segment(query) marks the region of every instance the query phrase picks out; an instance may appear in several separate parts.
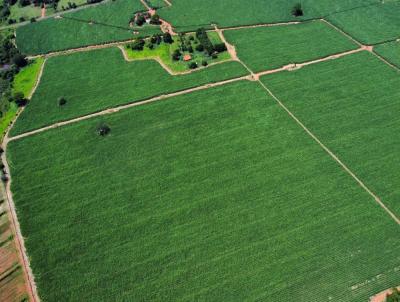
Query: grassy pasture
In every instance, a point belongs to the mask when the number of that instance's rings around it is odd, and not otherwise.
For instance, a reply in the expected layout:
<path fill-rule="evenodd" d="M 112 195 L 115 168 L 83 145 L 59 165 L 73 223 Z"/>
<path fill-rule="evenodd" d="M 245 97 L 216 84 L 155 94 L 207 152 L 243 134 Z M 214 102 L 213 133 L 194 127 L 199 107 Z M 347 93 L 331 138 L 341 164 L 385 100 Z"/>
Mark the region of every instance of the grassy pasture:
<path fill-rule="evenodd" d="M 400 74 L 369 53 L 363 52 L 336 60 L 306 67 L 297 71 L 281 73 L 264 77 L 263 81 L 288 107 L 312 131 L 360 177 L 370 189 L 374 192 L 399 216 L 400 212 L 400 181 L 398 153 L 400 146 L 400 121 L 398 113 L 400 109 Z"/>
<path fill-rule="evenodd" d="M 239 62 L 228 62 L 196 71 L 191 74 L 172 76 L 163 69 L 157 61 L 147 60 L 128 62 L 124 60 L 121 50 L 117 48 L 106 49 L 77 53 L 65 56 L 52 57 L 47 60 L 41 81 L 31 101 L 18 119 L 12 130 L 12 134 L 20 133 L 63 120 L 94 112 L 121 104 L 149 98 L 154 96 L 186 89 L 200 85 L 246 75 L 247 71 Z M 67 104 L 61 107 L 57 104 L 59 96 L 66 98 Z"/>
<path fill-rule="evenodd" d="M 235 46 L 239 58 L 251 69 L 256 72 L 280 67 L 292 63 L 299 63 L 323 57 L 348 50 L 354 49 L 358 47 L 355 43 L 322 21 L 315 21 L 296 25 L 270 27 L 248 28 L 236 30 L 228 30 L 223 32 L 228 41 Z"/>
<path fill-rule="evenodd" d="M 159 10 L 159 14 L 165 19 L 169 20 L 177 29 L 182 31 L 195 29 L 199 26 L 207 26 L 213 23 L 217 23 L 220 27 L 224 27 L 265 23 L 270 23 L 290 21 L 299 19 L 292 16 L 291 11 L 294 5 L 300 1 L 296 0 L 254 0 L 250 1 L 234 0 L 230 0 L 228 6 L 224 1 L 204 0 L 200 1 L 194 0 L 174 0 L 172 7 L 165 7 Z M 307 19 L 319 17 L 338 11 L 345 10 L 378 2 L 378 0 L 339 0 L 335 1 L 325 0 L 303 0 L 302 4 L 305 16 L 300 19 Z"/>
<path fill-rule="evenodd" d="M 400 40 L 396 41 L 382 44 L 374 47 L 374 51 L 387 60 L 391 63 L 400 68 Z"/>
<path fill-rule="evenodd" d="M 172 54 L 176 49 L 180 49 L 180 45 L 179 38 L 174 37 L 174 42 L 171 44 L 162 43 L 159 45 L 155 44 L 153 49 L 149 49 L 147 44 L 142 51 L 133 50 L 126 45 L 124 48 L 129 59 L 134 60 L 152 59 L 157 58 L 159 59 L 174 72 L 182 72 L 190 70 L 189 65 L 189 62 L 196 62 L 199 68 L 203 67 L 201 62 L 205 61 L 209 64 L 213 64 L 231 59 L 230 54 L 226 51 L 219 53 L 217 58 L 213 58 L 204 52 L 200 52 L 195 50 L 191 53 L 188 51 L 183 52 L 180 60 L 176 61 L 172 59 Z M 222 42 L 217 32 L 208 32 L 208 37 L 213 44 L 223 43 Z M 184 54 L 189 54 L 192 59 L 186 63 L 183 59 Z M 195 38 L 195 34 L 186 34 L 185 39 L 191 36 Z M 191 45 L 195 48 L 196 44 L 194 43 Z"/>
<path fill-rule="evenodd" d="M 128 110 L 49 131 L 10 143 L 8 153 L 13 178 L 12 187 L 24 236 L 41 298 L 45 301 L 225 301 L 292 301 L 294 293 L 297 301 L 365 301 L 374 293 L 399 283 L 400 247 L 398 237 L 399 228 L 349 176 L 283 112 L 256 82 L 243 81 Z M 104 122 L 112 128 L 107 137 L 97 136 L 96 127 Z"/>
<path fill-rule="evenodd" d="M 374 44 L 395 39 L 400 37 L 400 20 L 398 17 L 400 13 L 400 2 L 396 1 L 385 1 L 385 3 L 380 3 L 376 5 L 369 6 L 332 15 L 328 17 L 328 20 L 364 44 Z"/>
<path fill-rule="evenodd" d="M 23 93 L 24 97 L 28 98 L 36 82 L 39 75 L 40 70 L 44 62 L 44 58 L 38 58 L 33 60 L 16 75 L 13 81 L 13 92 L 15 93 L 19 92 Z"/>
<path fill-rule="evenodd" d="M 160 31 L 157 26 L 145 26 L 141 28 L 129 28 L 129 21 L 136 11 L 144 10 L 144 7 L 139 0 L 132 1 L 126 0 L 118 0 L 105 3 L 86 8 L 78 11 L 64 14 L 62 18 L 51 18 L 41 21 L 23 26 L 17 28 L 17 36 L 16 41 L 18 46 L 23 53 L 30 54 L 38 54 L 78 47 L 109 42 L 128 40 L 138 36 L 146 36 Z M 134 34 L 134 32 L 139 32 L 139 34 Z M 92 24 L 89 22 L 96 22 Z"/>

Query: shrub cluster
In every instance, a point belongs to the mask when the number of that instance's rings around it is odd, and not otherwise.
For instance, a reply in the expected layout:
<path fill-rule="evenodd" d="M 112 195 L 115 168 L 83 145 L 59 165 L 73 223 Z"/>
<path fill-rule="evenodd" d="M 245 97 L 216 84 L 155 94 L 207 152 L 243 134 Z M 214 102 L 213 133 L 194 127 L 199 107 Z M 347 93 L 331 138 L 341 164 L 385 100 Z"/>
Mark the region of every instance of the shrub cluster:
<path fill-rule="evenodd" d="M 196 36 L 200 43 L 203 47 L 206 52 L 210 55 L 214 52 L 214 47 L 207 34 L 204 28 L 201 28 L 196 31 Z"/>

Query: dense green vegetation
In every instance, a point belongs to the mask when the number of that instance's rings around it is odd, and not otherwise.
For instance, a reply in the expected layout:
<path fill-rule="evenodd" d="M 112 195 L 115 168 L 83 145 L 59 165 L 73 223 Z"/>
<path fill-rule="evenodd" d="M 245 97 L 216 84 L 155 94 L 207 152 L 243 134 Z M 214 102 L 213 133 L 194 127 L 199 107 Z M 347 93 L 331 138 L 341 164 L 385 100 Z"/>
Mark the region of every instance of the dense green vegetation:
<path fill-rule="evenodd" d="M 400 146 L 400 122 L 398 113 L 400 109 L 400 73 L 383 63 L 373 55 L 367 52 L 362 52 L 336 60 L 306 67 L 297 71 L 287 72 L 266 76 L 263 80 L 276 96 L 282 100 L 294 114 L 349 166 L 352 171 L 396 213 L 400 216 L 400 167 L 397 159 Z"/>
<path fill-rule="evenodd" d="M 21 51 L 27 54 L 38 54 L 96 44 L 100 44 L 108 42 L 128 40 L 140 36 L 145 36 L 160 32 L 159 27 L 154 25 L 148 25 L 141 27 L 130 27 L 130 21 L 137 11 L 145 10 L 139 0 L 132 1 L 128 0 L 116 0 L 78 11 L 64 14 L 62 18 L 52 18 L 17 28 L 17 44 Z"/>
<path fill-rule="evenodd" d="M 166 93 L 177 91 L 209 83 L 246 75 L 247 71 L 239 62 L 228 62 L 197 71 L 191 74 L 172 76 L 156 62 L 152 60 L 147 60 L 128 62 L 124 60 L 120 48 L 109 48 L 95 51 L 76 53 L 72 55 L 53 57 L 47 60 L 41 82 L 32 100 L 18 119 L 12 131 L 13 134 L 19 133 L 30 130 L 59 121 L 90 113 L 121 104 L 141 100 Z M 67 102 L 65 106 L 60 107 L 57 100 L 64 96 Z"/>
<path fill-rule="evenodd" d="M 397 269 L 400 259 L 398 225 L 300 128 L 276 104 L 256 82 L 243 81 L 225 86 L 202 91 L 92 119 L 11 142 L 8 151 L 13 180 L 12 186 L 23 233 L 42 301 L 256 301 L 293 301 L 293 292 L 297 301 L 366 301 L 371 294 L 399 283 L 400 273 Z M 105 136 L 99 135 L 99 127 L 108 126 L 110 130 Z"/>
<path fill-rule="evenodd" d="M 374 47 L 374 51 L 387 60 L 391 63 L 400 68 L 400 40 L 392 42 L 391 42 L 378 45 Z"/>
<path fill-rule="evenodd" d="M 240 0 L 230 0 L 228 6 L 225 1 L 205 0 L 173 0 L 173 5 L 170 7 L 164 7 L 158 11 L 161 17 L 169 21 L 180 30 L 192 30 L 202 26 L 206 26 L 216 22 L 220 27 L 224 27 L 253 24 L 281 22 L 295 20 L 307 19 L 319 17 L 339 11 L 347 10 L 353 8 L 379 2 L 379 0 L 338 0 L 334 1 L 328 0 L 306 0 L 300 1 L 296 0 L 252 0 L 251 2 Z M 302 1 L 302 7 L 304 15 L 300 17 L 293 16 L 292 12 L 293 6 Z"/>
<path fill-rule="evenodd" d="M 17 107 L 25 104 L 26 100 L 24 94 L 14 90 L 13 85 L 15 78 L 19 76 L 19 72 L 24 72 L 25 69 L 30 69 L 31 67 L 25 58 L 20 54 L 18 49 L 16 49 L 14 43 L 13 44 L 14 35 L 11 30 L 0 31 L 0 136 L 3 136 L 5 130 L 17 112 Z"/>
<path fill-rule="evenodd" d="M 25 98 L 28 98 L 35 84 L 40 71 L 41 67 L 44 62 L 44 58 L 38 58 L 30 62 L 26 67 L 25 67 L 14 77 L 12 90 L 14 94 L 21 92 Z"/>
<path fill-rule="evenodd" d="M 400 18 L 398 17 L 400 13 L 400 1 L 385 1 L 382 3 L 340 13 L 331 15 L 328 19 L 337 26 L 355 38 L 362 43 L 367 44 L 374 44 L 399 38 L 400 34 L 399 30 L 400 24 Z"/>
<path fill-rule="evenodd" d="M 161 37 L 161 35 L 155 35 L 146 41 L 142 40 L 140 44 L 137 40 L 131 44 L 125 45 L 125 50 L 129 59 L 144 59 L 159 58 L 172 72 L 182 72 L 200 67 L 204 67 L 214 63 L 225 61 L 231 58 L 220 38 L 216 32 L 209 32 L 208 35 L 212 48 L 212 53 L 208 54 L 205 50 L 203 45 L 199 41 L 194 33 L 185 34 L 181 33 L 178 37 L 174 37 L 172 43 L 165 43 Z M 184 60 L 187 55 L 190 59 Z M 220 51 L 215 50 L 218 47 Z"/>
<path fill-rule="evenodd" d="M 268 27 L 250 28 L 224 31 L 224 35 L 229 42 L 235 46 L 239 58 L 255 72 L 280 67 L 292 63 L 299 63 L 323 57 L 348 50 L 357 48 L 357 45 L 327 24 L 321 21 L 315 21 L 296 25 Z"/>

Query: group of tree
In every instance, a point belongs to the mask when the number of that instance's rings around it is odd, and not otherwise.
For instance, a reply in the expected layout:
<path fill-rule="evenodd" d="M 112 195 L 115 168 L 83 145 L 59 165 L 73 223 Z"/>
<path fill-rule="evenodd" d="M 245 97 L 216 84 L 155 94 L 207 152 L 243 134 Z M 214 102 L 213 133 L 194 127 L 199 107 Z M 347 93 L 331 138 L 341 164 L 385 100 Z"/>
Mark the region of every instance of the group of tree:
<path fill-rule="evenodd" d="M 227 50 L 225 43 L 222 42 L 220 43 L 213 44 L 210 40 L 207 33 L 204 28 L 201 28 L 196 31 L 196 36 L 200 43 L 196 48 L 197 51 L 206 51 L 208 55 L 212 55 L 214 54 L 223 52 Z"/>
<path fill-rule="evenodd" d="M 24 56 L 16 49 L 12 40 L 15 38 L 13 32 L 0 32 L 0 117 L 4 115 L 8 111 L 11 101 L 15 103 L 19 106 L 23 106 L 27 103 L 22 93 L 12 93 L 12 83 L 15 76 L 19 71 L 23 67 L 27 65 L 28 63 Z"/>
<path fill-rule="evenodd" d="M 130 22 L 131 24 L 135 24 L 138 26 L 143 26 L 148 21 L 150 24 L 155 25 L 160 25 L 161 23 L 161 21 L 159 15 L 155 14 L 151 15 L 150 14 L 149 12 L 139 12 L 134 15 Z"/>
<path fill-rule="evenodd" d="M 147 45 L 146 45 L 146 41 L 142 38 L 137 38 L 134 42 L 127 45 L 127 47 L 133 50 L 138 51 L 142 51 L 144 48 L 146 46 L 150 49 L 152 49 L 157 45 L 161 44 L 163 42 L 167 44 L 169 44 L 173 43 L 173 41 L 172 37 L 169 33 L 165 33 L 161 35 L 159 34 L 154 34 L 148 41 Z"/>

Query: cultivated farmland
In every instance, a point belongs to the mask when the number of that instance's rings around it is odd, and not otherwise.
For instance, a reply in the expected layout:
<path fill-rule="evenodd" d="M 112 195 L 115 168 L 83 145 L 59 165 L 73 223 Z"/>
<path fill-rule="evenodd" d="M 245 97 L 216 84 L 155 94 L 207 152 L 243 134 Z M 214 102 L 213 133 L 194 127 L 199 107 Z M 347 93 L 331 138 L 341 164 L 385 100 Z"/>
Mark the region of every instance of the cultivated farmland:
<path fill-rule="evenodd" d="M 400 109 L 400 81 L 399 72 L 381 62 L 377 57 L 365 52 L 346 57 L 333 61 L 311 66 L 292 72 L 286 72 L 274 75 L 266 76 L 263 81 L 288 107 L 292 111 L 346 163 L 376 192 L 395 213 L 400 214 L 400 176 L 398 172 L 400 167 L 396 158 L 400 145 L 400 127 L 398 113 Z"/>
<path fill-rule="evenodd" d="M 204 0 L 200 1 L 194 0 L 174 0 L 172 6 L 163 8 L 158 12 L 162 17 L 170 21 L 176 27 L 180 30 L 192 30 L 199 26 L 208 26 L 215 23 L 222 27 L 267 23 L 271 23 L 291 21 L 296 21 L 304 19 L 311 19 L 320 17 L 337 12 L 380 2 L 379 0 L 339 0 L 335 1 L 325 0 L 310 0 L 302 1 L 304 12 L 304 17 L 294 17 L 291 13 L 292 7 L 300 1 L 294 0 L 254 0 L 250 1 L 234 0 L 230 0 L 228 6 L 224 1 Z"/>
<path fill-rule="evenodd" d="M 400 13 L 400 2 L 396 1 L 384 1 L 384 3 L 362 7 L 354 10 L 349 10 L 341 13 L 329 15 L 328 20 L 329 20 L 347 33 L 348 33 L 361 42 L 365 44 L 374 44 L 392 40 L 398 38 L 400 33 L 399 29 L 400 25 L 400 20 L 398 17 Z"/>
<path fill-rule="evenodd" d="M 6 193 L 0 207 L 0 300 L 29 298 L 29 302 L 50 301 L 178 301 L 357 302 L 383 302 L 393 287 L 400 286 L 400 80 L 398 0 L 224 0 L 107 0 L 20 27 L 8 28 L 0 34 L 0 129 L 4 135 L 0 151 L 2 161 L 0 175 Z M 8 14 L 2 7 L 0 21 Z"/>
<path fill-rule="evenodd" d="M 400 68 L 400 40 L 392 42 L 386 43 L 379 45 L 374 48 L 375 52 L 391 63 Z"/>
<path fill-rule="evenodd" d="M 257 83 L 243 81 L 120 112 L 111 116 L 94 119 L 12 142 L 9 147 L 9 160 L 12 166 L 13 188 L 22 225 L 41 297 L 45 300 L 56 301 L 64 299 L 84 301 L 114 300 L 175 301 L 212 300 L 225 301 L 266 300 L 270 301 L 289 300 L 294 291 L 299 301 L 365 301 L 369 295 L 400 280 L 398 227 L 384 211 L 282 111 Z M 107 124 L 111 129 L 109 136 L 101 137 L 95 132 L 99 124 Z"/>
<path fill-rule="evenodd" d="M 315 22 L 303 23 L 294 25 L 251 28 L 224 31 L 224 35 L 231 44 L 235 45 L 238 56 L 250 69 L 256 72 L 281 67 L 288 64 L 304 62 L 353 49 L 359 47 L 355 43 L 324 22 L 320 21 L 313 21 Z"/>
<path fill-rule="evenodd" d="M 246 70 L 239 62 L 228 62 L 213 66 L 185 75 L 172 76 L 157 62 L 152 60 L 128 62 L 124 60 L 121 50 L 117 48 L 109 48 L 95 51 L 77 53 L 67 56 L 62 56 L 49 58 L 46 63 L 41 83 L 29 106 L 24 111 L 13 129 L 13 134 L 17 134 L 59 121 L 102 110 L 111 107 L 189 88 L 214 82 L 243 76 L 247 74 Z M 68 101 L 64 106 L 60 107 L 58 101 L 62 97 Z"/>
<path fill-rule="evenodd" d="M 132 1 L 126 0 L 118 0 L 99 5 L 75 12 L 63 14 L 61 18 L 55 17 L 17 28 L 17 44 L 23 53 L 34 55 L 39 54 L 91 45 L 117 41 L 130 40 L 140 35 L 145 36 L 160 32 L 158 27 L 149 25 L 138 28 L 130 28 L 129 23 L 130 19 L 134 16 L 135 12 L 145 10 L 144 6 L 137 0 Z"/>

